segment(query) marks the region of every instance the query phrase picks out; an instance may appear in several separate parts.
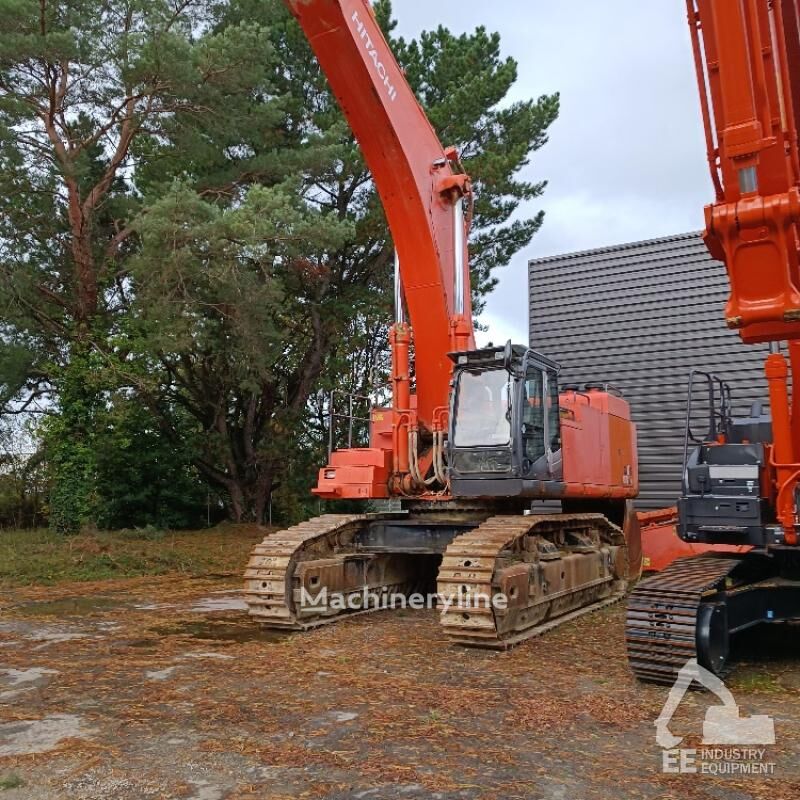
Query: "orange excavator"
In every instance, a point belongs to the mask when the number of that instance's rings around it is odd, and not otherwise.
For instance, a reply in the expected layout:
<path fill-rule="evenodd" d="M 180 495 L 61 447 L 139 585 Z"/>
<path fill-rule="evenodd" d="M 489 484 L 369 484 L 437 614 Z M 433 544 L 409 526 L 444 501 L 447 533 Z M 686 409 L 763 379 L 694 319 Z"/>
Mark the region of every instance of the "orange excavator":
<path fill-rule="evenodd" d="M 770 342 L 765 368 L 769 392 L 769 412 L 757 401 L 748 416 L 737 418 L 732 415 L 730 390 L 722 379 L 710 373 L 693 373 L 690 380 L 682 494 L 678 504 L 678 534 L 684 542 L 709 548 L 705 554 L 678 560 L 634 589 L 628 603 L 626 633 L 629 661 L 635 674 L 645 680 L 671 684 L 690 658 L 720 676 L 728 669 L 731 637 L 749 628 L 800 619 L 800 562 L 798 502 L 800 491 L 800 155 L 797 144 L 800 125 L 800 4 L 795 0 L 687 0 L 715 202 L 707 207 L 705 240 L 711 254 L 726 265 L 732 291 L 725 312 L 727 324 L 747 343 Z M 692 431 L 699 387 L 708 429 L 701 434 Z M 794 380 L 790 400 L 788 377 Z M 785 341 L 791 368 L 782 349 Z"/>
<path fill-rule="evenodd" d="M 631 560 L 638 573 L 637 520 L 630 501 L 638 492 L 636 434 L 626 400 L 603 382 L 559 391 L 557 363 L 523 345 L 475 349 L 469 273 L 468 237 L 474 189 L 454 147 L 443 147 L 394 58 L 366 0 L 286 0 L 305 34 L 360 146 L 385 210 L 396 251 L 395 320 L 390 332 L 392 405 L 371 409 L 369 447 L 336 450 L 320 473 L 316 494 L 322 500 L 362 500 L 364 513 L 321 516 L 267 537 L 253 551 L 245 577 L 245 594 L 251 616 L 268 627 L 300 631 L 385 605 L 391 596 L 438 589 L 443 629 L 452 640 L 463 644 L 503 648 L 566 620 L 621 598 L 627 590 Z M 533 499 L 560 500 L 561 511 L 530 514 Z M 395 501 L 389 511 L 375 510 L 375 501 Z"/>

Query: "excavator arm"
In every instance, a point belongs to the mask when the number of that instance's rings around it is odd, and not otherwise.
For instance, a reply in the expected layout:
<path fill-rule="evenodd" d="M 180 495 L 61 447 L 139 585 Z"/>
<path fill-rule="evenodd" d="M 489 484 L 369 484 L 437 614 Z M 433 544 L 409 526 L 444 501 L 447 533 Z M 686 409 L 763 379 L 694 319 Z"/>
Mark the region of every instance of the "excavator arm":
<path fill-rule="evenodd" d="M 726 264 L 732 290 L 726 310 L 726 321 L 747 342 L 800 339 L 800 265 L 798 257 L 800 210 L 800 158 L 798 154 L 798 115 L 800 111 L 800 32 L 797 0 L 687 0 L 711 173 L 717 200 L 706 209 L 706 242 L 713 256 Z"/>

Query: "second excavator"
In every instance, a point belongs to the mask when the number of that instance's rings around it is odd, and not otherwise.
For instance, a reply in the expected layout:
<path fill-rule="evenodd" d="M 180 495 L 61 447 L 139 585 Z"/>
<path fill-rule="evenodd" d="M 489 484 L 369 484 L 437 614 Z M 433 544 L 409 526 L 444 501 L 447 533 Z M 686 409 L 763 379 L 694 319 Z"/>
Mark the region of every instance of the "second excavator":
<path fill-rule="evenodd" d="M 337 620 L 344 614 L 367 610 L 358 598 L 437 589 L 443 604 L 441 623 L 450 639 L 469 646 L 506 647 L 568 619 L 622 598 L 630 580 L 629 541 L 638 570 L 637 521 L 631 502 L 638 492 L 636 433 L 627 402 L 604 382 L 559 389 L 557 363 L 525 346 L 475 348 L 469 272 L 468 237 L 474 190 L 454 147 L 443 147 L 389 48 L 366 0 L 288 0 L 358 141 L 385 209 L 396 252 L 395 319 L 390 331 L 392 403 L 370 410 L 370 446 L 333 451 L 314 491 L 322 500 L 398 501 L 399 509 L 383 512 L 322 516 L 269 536 L 255 548 L 246 571 L 245 594 L 251 616 L 269 627 L 300 631 Z M 530 514 L 533 499 L 560 500 L 560 512 Z"/>
<path fill-rule="evenodd" d="M 684 448 L 683 492 L 678 505 L 678 534 L 686 542 L 712 546 L 707 554 L 679 560 L 635 589 L 628 603 L 626 637 L 630 665 L 638 678 L 672 684 L 690 658 L 718 676 L 730 669 L 731 640 L 746 629 L 800 620 L 800 150 L 800 6 L 796 0 L 686 0 L 715 199 L 707 208 L 705 240 L 712 256 L 726 265 L 731 291 L 725 312 L 726 322 L 747 343 L 770 343 L 764 370 L 769 389 L 769 411 L 757 398 L 747 417 L 733 417 L 731 392 L 724 380 L 709 372 L 691 374 Z M 700 384 L 708 428 L 702 435 L 693 431 Z M 782 350 L 786 341 L 792 370 Z M 791 639 L 797 627 L 789 627 L 785 634 Z M 791 401 L 787 381 L 792 374 Z"/>

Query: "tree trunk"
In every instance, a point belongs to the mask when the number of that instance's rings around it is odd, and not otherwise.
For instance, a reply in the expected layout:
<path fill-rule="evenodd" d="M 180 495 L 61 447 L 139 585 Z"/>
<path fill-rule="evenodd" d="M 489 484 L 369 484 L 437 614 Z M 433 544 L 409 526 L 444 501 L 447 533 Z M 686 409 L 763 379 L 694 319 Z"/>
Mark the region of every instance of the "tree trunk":
<path fill-rule="evenodd" d="M 226 487 L 229 497 L 229 505 L 228 512 L 233 522 L 240 523 L 244 522 L 246 518 L 246 503 L 244 494 L 241 487 L 235 482 L 230 482 Z"/>
<path fill-rule="evenodd" d="M 272 477 L 270 470 L 270 475 L 266 478 L 259 480 L 255 487 L 254 504 L 254 516 L 257 524 L 262 525 L 267 524 L 267 507 L 272 490 Z"/>

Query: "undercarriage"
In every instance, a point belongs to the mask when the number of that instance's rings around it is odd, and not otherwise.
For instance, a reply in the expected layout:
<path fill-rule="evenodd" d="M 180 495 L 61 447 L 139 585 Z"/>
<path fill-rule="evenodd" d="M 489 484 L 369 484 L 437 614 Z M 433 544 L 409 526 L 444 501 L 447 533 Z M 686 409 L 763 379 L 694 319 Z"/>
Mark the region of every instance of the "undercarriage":
<path fill-rule="evenodd" d="M 245 576 L 245 595 L 251 617 L 268 627 L 298 632 L 336 621 L 345 616 L 401 606 L 408 602 L 438 604 L 443 632 L 455 643 L 480 647 L 505 648 L 550 629 L 561 622 L 620 599 L 626 591 L 628 576 L 627 550 L 622 530 L 601 514 L 493 514 L 493 509 L 453 509 L 435 511 L 418 509 L 396 513 L 322 516 L 267 537 L 253 551 Z"/>

